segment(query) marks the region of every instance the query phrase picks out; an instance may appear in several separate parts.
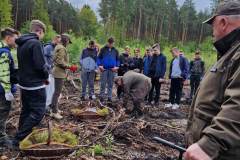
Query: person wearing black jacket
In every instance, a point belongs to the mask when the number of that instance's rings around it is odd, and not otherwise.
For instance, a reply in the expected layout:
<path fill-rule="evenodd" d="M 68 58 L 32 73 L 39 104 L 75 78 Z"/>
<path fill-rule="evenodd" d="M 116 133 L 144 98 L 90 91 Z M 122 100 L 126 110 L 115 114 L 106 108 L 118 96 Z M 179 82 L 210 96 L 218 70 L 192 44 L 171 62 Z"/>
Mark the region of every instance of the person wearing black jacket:
<path fill-rule="evenodd" d="M 39 41 L 43 38 L 46 31 L 46 27 L 45 24 L 38 20 L 32 20 L 30 27 L 30 33 L 22 36 L 16 40 L 18 46 L 17 53 L 19 72 L 19 85 L 21 90 L 21 94 L 22 108 L 19 121 L 19 127 L 15 137 L 13 141 L 13 147 L 18 147 L 20 141 L 24 139 L 27 135 L 31 133 L 33 128 L 38 125 L 44 116 L 45 112 L 46 98 L 45 84 L 47 84 L 48 74 L 47 66 L 45 62 L 43 48 L 43 44 Z"/>
<path fill-rule="evenodd" d="M 125 47 L 125 52 L 121 54 L 119 58 L 120 64 L 118 72 L 118 76 L 122 76 L 133 67 L 133 61 L 131 57 L 130 56 L 130 47 L 128 46 Z M 123 91 L 121 87 L 118 87 L 117 90 L 117 94 L 118 98 L 121 98 L 121 93 L 122 95 Z"/>
<path fill-rule="evenodd" d="M 131 68 L 132 70 L 137 69 L 138 69 L 140 73 L 142 73 L 143 67 L 143 60 L 140 55 L 140 49 L 138 48 L 137 47 L 134 51 L 135 57 L 133 57 L 133 66 Z"/>
<path fill-rule="evenodd" d="M 159 43 L 152 46 L 153 51 L 153 55 L 150 62 L 148 76 L 149 77 L 151 78 L 152 87 L 150 92 L 149 94 L 148 101 L 150 105 L 153 99 L 153 95 L 155 89 L 156 93 L 154 99 L 154 104 L 157 105 L 159 104 L 160 92 L 161 87 L 161 83 L 164 81 L 164 77 L 166 72 L 166 65 L 167 61 L 165 56 L 161 52 Z"/>

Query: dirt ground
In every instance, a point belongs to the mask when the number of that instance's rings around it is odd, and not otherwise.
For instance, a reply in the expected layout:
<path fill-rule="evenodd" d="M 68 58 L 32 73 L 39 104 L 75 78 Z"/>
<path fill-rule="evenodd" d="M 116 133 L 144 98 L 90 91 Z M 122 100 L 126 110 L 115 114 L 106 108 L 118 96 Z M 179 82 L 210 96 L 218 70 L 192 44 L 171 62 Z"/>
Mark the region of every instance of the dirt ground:
<path fill-rule="evenodd" d="M 183 104 L 179 110 L 164 109 L 164 105 L 167 101 L 168 97 L 169 83 L 163 84 L 161 91 L 161 103 L 157 106 L 143 106 L 144 116 L 139 119 L 135 119 L 130 117 L 124 113 L 121 101 L 115 99 L 112 104 L 106 104 L 111 110 L 110 114 L 103 119 L 91 120 L 83 120 L 72 115 L 70 111 L 72 109 L 80 109 L 89 106 L 89 102 L 81 102 L 80 97 L 80 92 L 70 81 L 66 81 L 63 93 L 60 102 L 60 108 L 63 112 L 64 119 L 59 121 L 53 120 L 47 114 L 39 127 L 41 128 L 46 127 L 49 120 L 51 120 L 54 126 L 62 129 L 63 130 L 70 130 L 79 137 L 79 146 L 72 154 L 67 157 L 58 158 L 56 159 L 73 160 L 119 160 L 173 160 L 178 159 L 179 152 L 177 151 L 157 143 L 153 138 L 155 135 L 181 146 L 184 146 L 184 134 L 187 121 L 187 115 L 189 107 L 185 102 L 187 101 L 183 98 Z M 18 121 L 20 110 L 19 95 L 15 103 L 7 124 L 7 130 L 10 135 L 14 135 L 18 125 Z M 2 154 L 0 159 L 29 159 L 29 157 L 25 157 L 23 153 L 10 151 L 2 153 Z M 189 95 L 189 87 L 185 87 L 184 91 L 185 95 Z M 99 93 L 99 88 L 96 86 L 96 93 Z M 92 102 L 93 106 L 98 104 L 96 102 Z M 101 152 L 101 155 L 96 153 Z"/>

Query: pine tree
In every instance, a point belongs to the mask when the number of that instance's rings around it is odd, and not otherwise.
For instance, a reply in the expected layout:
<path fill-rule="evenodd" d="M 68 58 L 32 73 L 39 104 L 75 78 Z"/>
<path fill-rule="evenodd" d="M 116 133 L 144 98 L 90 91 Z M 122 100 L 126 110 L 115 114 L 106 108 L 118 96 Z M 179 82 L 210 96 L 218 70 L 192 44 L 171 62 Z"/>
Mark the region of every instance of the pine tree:
<path fill-rule="evenodd" d="M 12 9 L 12 6 L 10 0 L 1 0 L 0 7 L 0 28 L 7 27 L 7 26 L 11 26 L 13 22 L 12 19 L 11 13 Z"/>

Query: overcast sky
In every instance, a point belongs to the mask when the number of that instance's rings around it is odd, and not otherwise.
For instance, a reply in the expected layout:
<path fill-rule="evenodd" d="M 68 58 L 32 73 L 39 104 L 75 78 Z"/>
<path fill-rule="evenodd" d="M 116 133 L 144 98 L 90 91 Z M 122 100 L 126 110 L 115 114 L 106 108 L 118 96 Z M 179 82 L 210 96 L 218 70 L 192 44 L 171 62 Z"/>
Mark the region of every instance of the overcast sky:
<path fill-rule="evenodd" d="M 91 5 L 89 6 L 97 13 L 99 6 L 99 4 L 101 0 L 66 0 L 68 1 L 75 7 L 80 8 L 85 4 Z M 195 5 L 198 11 L 203 10 L 207 8 L 210 8 L 210 2 L 211 4 L 210 0 L 194 0 Z M 178 5 L 181 6 L 183 4 L 184 0 L 177 0 Z"/>

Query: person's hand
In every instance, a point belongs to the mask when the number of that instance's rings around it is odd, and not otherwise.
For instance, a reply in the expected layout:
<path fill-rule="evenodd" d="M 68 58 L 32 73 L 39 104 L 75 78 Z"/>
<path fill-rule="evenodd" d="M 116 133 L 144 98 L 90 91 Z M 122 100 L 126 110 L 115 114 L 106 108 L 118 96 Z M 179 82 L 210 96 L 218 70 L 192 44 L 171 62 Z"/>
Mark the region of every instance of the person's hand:
<path fill-rule="evenodd" d="M 73 72 L 76 72 L 78 68 L 77 65 L 73 65 L 69 67 L 69 70 Z"/>
<path fill-rule="evenodd" d="M 164 83 L 165 81 L 165 79 L 161 78 L 159 80 L 160 83 Z"/>
<path fill-rule="evenodd" d="M 113 72 L 117 72 L 118 71 L 118 67 L 115 67 L 111 69 Z"/>
<path fill-rule="evenodd" d="M 5 97 L 7 101 L 13 101 L 14 99 L 14 97 L 12 93 L 11 92 L 7 92 L 6 94 L 5 92 Z"/>
<path fill-rule="evenodd" d="M 212 160 L 200 147 L 196 142 L 195 144 L 191 145 L 184 154 L 184 160 Z"/>
<path fill-rule="evenodd" d="M 50 81 L 49 83 L 49 80 L 45 80 L 44 83 L 45 85 L 49 85 Z"/>
<path fill-rule="evenodd" d="M 105 71 L 104 70 L 104 67 L 103 66 L 99 66 L 100 73 L 101 72 Z"/>

